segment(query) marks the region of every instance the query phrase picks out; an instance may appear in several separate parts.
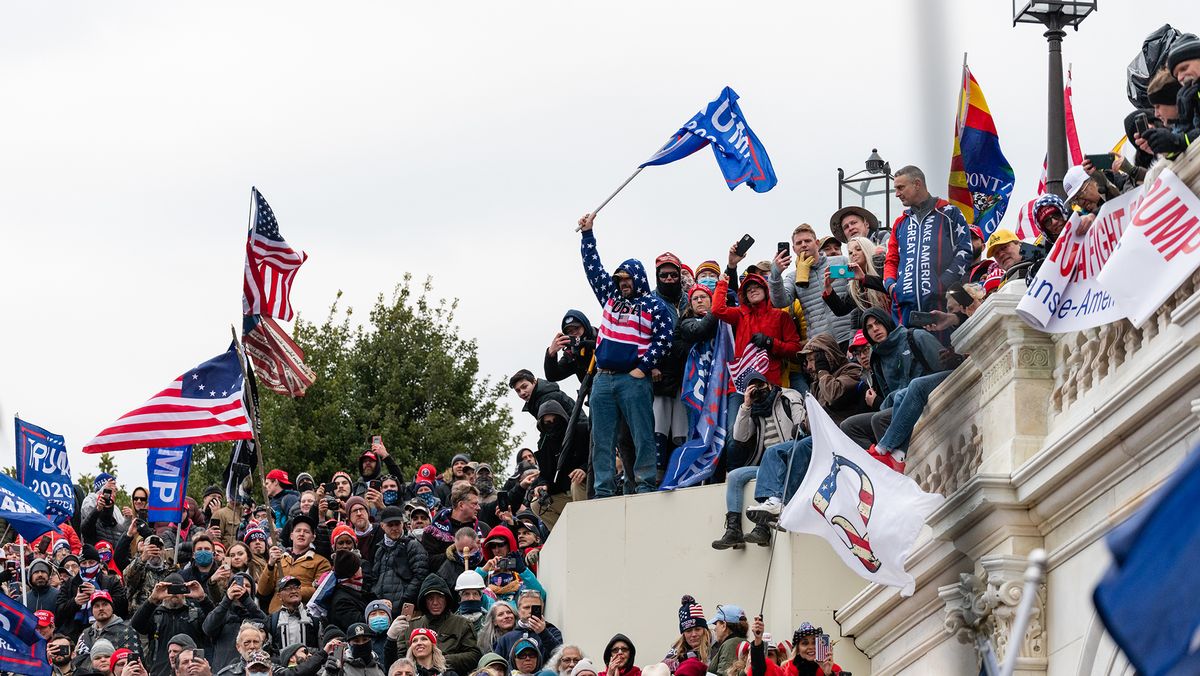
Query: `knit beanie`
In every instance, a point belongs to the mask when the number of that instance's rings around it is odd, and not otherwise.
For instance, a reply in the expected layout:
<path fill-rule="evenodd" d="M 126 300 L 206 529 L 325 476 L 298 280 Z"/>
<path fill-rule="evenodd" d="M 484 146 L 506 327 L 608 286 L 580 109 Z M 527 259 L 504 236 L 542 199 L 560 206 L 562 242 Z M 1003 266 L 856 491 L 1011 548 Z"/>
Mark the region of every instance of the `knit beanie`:
<path fill-rule="evenodd" d="M 89 653 L 92 656 L 105 655 L 111 657 L 115 651 L 115 648 L 109 639 L 100 638 L 94 642 Z"/>
<path fill-rule="evenodd" d="M 706 271 L 713 273 L 719 277 L 722 273 L 722 270 L 719 264 L 713 260 L 706 260 L 699 265 L 696 269 L 696 277 L 699 277 L 700 274 Z"/>
<path fill-rule="evenodd" d="M 348 498 L 345 504 L 345 513 L 349 515 L 355 506 L 361 506 L 368 511 L 369 515 L 370 509 L 363 497 L 357 495 Z"/>
<path fill-rule="evenodd" d="M 1173 74 L 1177 66 L 1182 62 L 1195 59 L 1200 59 L 1200 40 L 1195 37 L 1179 41 L 1171 48 L 1168 54 L 1168 68 Z"/>
<path fill-rule="evenodd" d="M 598 673 L 593 663 L 588 658 L 583 658 L 575 665 L 570 673 L 570 676 L 581 676 L 585 674 L 596 674 Z M 698 676 L 703 676 L 703 671 L 702 673 Z"/>
<path fill-rule="evenodd" d="M 354 542 L 356 546 L 358 539 L 352 527 L 345 523 L 340 523 L 331 531 L 330 542 L 331 546 L 335 545 L 338 539 L 343 536 L 349 536 Z"/>
<path fill-rule="evenodd" d="M 681 600 L 681 606 L 679 610 L 679 629 L 681 635 L 689 629 L 697 627 L 707 628 L 708 626 L 702 606 L 690 595 L 684 595 Z"/>
<path fill-rule="evenodd" d="M 689 292 L 689 301 L 691 297 L 699 293 L 702 293 L 708 296 L 711 302 L 713 293 L 705 286 L 700 284 L 695 284 Z"/>
<path fill-rule="evenodd" d="M 409 644 L 411 644 L 413 639 L 417 636 L 424 636 L 435 646 L 437 645 L 438 641 L 437 633 L 431 629 L 425 628 L 416 628 L 411 631 L 409 639 Z"/>

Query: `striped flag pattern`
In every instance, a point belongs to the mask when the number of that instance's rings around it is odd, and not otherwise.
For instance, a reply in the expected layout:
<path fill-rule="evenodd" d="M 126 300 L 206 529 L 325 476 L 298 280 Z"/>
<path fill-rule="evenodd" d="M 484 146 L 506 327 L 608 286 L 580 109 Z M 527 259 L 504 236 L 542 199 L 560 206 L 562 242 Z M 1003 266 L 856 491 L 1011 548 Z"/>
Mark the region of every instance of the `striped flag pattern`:
<path fill-rule="evenodd" d="M 296 251 L 283 239 L 271 207 L 256 188 L 252 188 L 252 208 L 253 222 L 247 238 L 243 296 L 243 315 L 263 315 L 286 321 L 292 320 L 295 314 L 290 302 L 290 288 L 297 271 L 308 257 L 303 251 Z"/>
<path fill-rule="evenodd" d="M 1068 68 L 1066 83 L 1064 89 L 1065 130 L 1069 156 L 1069 167 L 1083 164 L 1085 156 L 1081 148 L 1073 111 L 1072 94 L 1072 70 Z M 1048 166 L 1048 158 L 1044 158 L 1043 170 L 1039 180 L 1038 191 L 1039 196 L 1046 193 Z M 1041 232 L 1034 223 L 1032 237 L 1036 238 Z M 1018 237 L 1025 238 L 1018 232 Z"/>
<path fill-rule="evenodd" d="M 236 352 L 232 346 L 228 351 L 195 367 L 179 377 L 141 406 L 131 411 L 103 430 L 83 447 L 83 453 L 94 454 L 120 450 L 178 446 L 207 442 L 242 439 L 252 437 L 251 425 L 242 401 L 243 377 Z"/>
<path fill-rule="evenodd" d="M 748 343 L 745 347 L 741 356 L 736 360 L 729 363 L 730 377 L 738 392 L 744 392 L 748 383 L 749 376 L 755 373 L 764 375 L 769 369 L 770 357 L 766 350 Z"/>
<path fill-rule="evenodd" d="M 303 396 L 306 390 L 316 380 L 316 375 L 304 362 L 305 355 L 302 349 L 294 343 L 284 330 L 269 317 L 253 315 L 244 317 L 243 328 L 243 349 L 254 368 L 259 382 L 271 391 L 294 398 Z"/>

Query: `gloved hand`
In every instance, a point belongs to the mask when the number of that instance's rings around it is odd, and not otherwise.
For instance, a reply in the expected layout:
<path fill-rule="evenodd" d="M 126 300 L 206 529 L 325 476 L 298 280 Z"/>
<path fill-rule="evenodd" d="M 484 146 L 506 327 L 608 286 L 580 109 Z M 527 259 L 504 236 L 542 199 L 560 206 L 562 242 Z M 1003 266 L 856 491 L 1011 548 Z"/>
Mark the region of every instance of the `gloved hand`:
<path fill-rule="evenodd" d="M 410 622 L 409 619 L 401 615 L 392 622 L 387 631 L 388 638 L 392 640 L 399 640 L 399 638 L 408 634 Z"/>
<path fill-rule="evenodd" d="M 512 571 L 518 575 L 526 571 L 527 567 L 525 559 L 521 554 L 517 553 L 511 556 L 512 566 Z"/>
<path fill-rule="evenodd" d="M 750 339 L 750 343 L 769 352 L 773 344 L 773 338 L 762 333 L 754 333 Z"/>
<path fill-rule="evenodd" d="M 1171 154 L 1185 151 L 1188 147 L 1186 141 L 1182 135 L 1160 128 L 1151 128 L 1141 133 L 1142 137 L 1156 154 Z"/>
<path fill-rule="evenodd" d="M 800 283 L 807 284 L 809 280 L 811 268 L 815 264 L 816 258 L 803 253 L 798 253 L 796 261 L 796 269 L 795 282 Z"/>

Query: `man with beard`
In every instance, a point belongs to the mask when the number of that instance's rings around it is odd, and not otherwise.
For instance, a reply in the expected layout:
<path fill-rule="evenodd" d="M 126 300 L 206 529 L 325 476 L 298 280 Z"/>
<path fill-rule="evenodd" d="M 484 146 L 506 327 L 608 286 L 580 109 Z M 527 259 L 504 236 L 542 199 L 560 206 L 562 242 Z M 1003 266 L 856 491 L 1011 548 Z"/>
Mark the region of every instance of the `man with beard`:
<path fill-rule="evenodd" d="M 126 590 L 119 578 L 114 575 L 105 575 L 98 551 L 91 545 L 84 545 L 80 553 L 78 573 L 66 582 L 59 590 L 56 608 L 56 623 L 67 636 L 78 636 L 88 622 L 91 599 L 99 592 L 105 592 L 103 596 L 111 609 L 110 616 L 114 613 L 119 616 L 126 614 L 128 610 Z"/>
<path fill-rule="evenodd" d="M 24 604 L 30 611 L 47 610 L 53 613 L 57 608 L 58 590 L 50 584 L 51 572 L 51 565 L 47 560 L 38 558 L 28 565 L 28 580 L 29 586 L 22 600 Z"/>
<path fill-rule="evenodd" d="M 569 421 L 569 413 L 556 401 L 551 400 L 543 403 L 538 412 L 538 428 L 540 435 L 534 456 L 538 466 L 538 477 L 534 485 L 531 504 L 535 512 L 541 515 L 548 528 L 553 528 L 566 505 L 573 500 L 571 492 L 571 474 L 576 470 L 586 470 L 590 452 L 589 425 L 582 412 L 575 424 L 566 458 L 561 458 Z"/>
<path fill-rule="evenodd" d="M 361 496 L 366 494 L 370 487 L 370 482 L 381 479 L 382 474 L 380 463 L 385 464 L 389 474 L 400 476 L 401 470 L 395 460 L 391 458 L 381 441 L 372 443 L 371 448 L 360 455 L 358 461 L 360 477 L 353 485 L 351 494 Z"/>
<path fill-rule="evenodd" d="M 302 600 L 306 602 L 311 598 L 315 590 L 315 585 L 322 574 L 332 569 L 329 560 L 312 550 L 317 525 L 307 514 L 296 517 L 291 535 L 293 547 L 287 553 L 279 546 L 272 546 L 268 553 L 267 567 L 258 578 L 258 594 L 263 597 L 273 597 L 277 581 L 286 576 L 293 576 L 300 579 Z M 272 599 L 267 612 L 273 612 L 279 609 L 282 600 L 277 597 Z"/>
<path fill-rule="evenodd" d="M 52 668 L 52 676 L 73 676 L 75 669 L 73 663 L 74 654 L 73 645 L 69 637 L 56 633 L 48 640 L 46 654 Z"/>
<path fill-rule="evenodd" d="M 233 647 L 240 627 L 246 622 L 266 624 L 269 617 L 255 604 L 253 588 L 248 575 L 240 573 L 233 577 L 226 590 L 225 595 L 215 609 L 202 620 L 202 626 L 204 633 L 214 650 L 209 659 L 214 668 L 220 669 L 236 661 L 238 655 Z"/>
<path fill-rule="evenodd" d="M 499 524 L 500 520 L 496 513 L 496 509 L 498 502 L 498 494 L 494 482 L 494 476 L 490 464 L 484 463 L 471 463 L 475 470 L 475 480 L 473 484 L 479 491 L 481 499 L 481 509 L 479 517 L 486 525 L 488 529 Z"/>
<path fill-rule="evenodd" d="M 200 583 L 194 580 L 186 582 L 180 574 L 174 572 L 163 581 L 156 584 L 147 602 L 141 605 L 131 620 L 132 627 L 147 637 L 150 676 L 169 676 L 172 672 L 168 644 L 177 634 L 185 634 L 191 637 L 201 646 L 209 644 L 203 632 L 203 618 L 214 610 L 214 606 Z M 187 595 L 169 593 L 170 585 L 184 585 L 188 588 Z"/>
<path fill-rule="evenodd" d="M 114 602 L 108 591 L 98 590 L 91 593 L 85 604 L 90 609 L 92 621 L 80 634 L 76 646 L 76 667 L 90 659 L 91 648 L 98 642 L 105 641 L 114 649 L 124 648 L 140 654 L 141 646 L 137 631 L 114 612 Z"/>
<path fill-rule="evenodd" d="M 390 600 L 394 612 L 398 612 L 404 602 L 415 602 L 421 583 L 429 571 L 429 560 L 426 550 L 416 539 L 404 537 L 404 512 L 400 507 L 388 506 L 379 513 L 383 538 L 376 544 L 372 559 L 368 565 L 370 579 L 373 583 L 372 590 L 378 598 Z"/>
<path fill-rule="evenodd" d="M 157 584 L 175 570 L 167 565 L 164 555 L 162 538 L 153 534 L 141 542 L 139 555 L 122 571 L 130 601 L 134 607 L 142 605 L 149 598 Z"/>

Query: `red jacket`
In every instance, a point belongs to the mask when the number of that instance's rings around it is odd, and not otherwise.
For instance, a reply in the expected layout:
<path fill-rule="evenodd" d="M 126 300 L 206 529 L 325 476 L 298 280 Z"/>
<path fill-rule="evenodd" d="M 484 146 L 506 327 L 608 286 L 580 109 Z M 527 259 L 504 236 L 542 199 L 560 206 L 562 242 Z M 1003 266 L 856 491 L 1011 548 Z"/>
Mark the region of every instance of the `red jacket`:
<path fill-rule="evenodd" d="M 771 358 L 766 377 L 773 385 L 781 385 L 781 361 L 794 357 L 802 347 L 794 322 L 785 311 L 772 307 L 768 297 L 752 308 L 746 299 L 746 286 L 752 283 L 761 285 L 766 296 L 768 287 L 765 279 L 759 275 L 751 273 L 742 281 L 738 291 L 738 296 L 741 306 L 728 308 L 726 299 L 728 284 L 725 280 L 719 281 L 713 294 L 713 315 L 734 327 L 734 349 L 731 357 L 735 360 L 741 357 L 752 336 L 758 332 L 773 338 L 773 343 L 769 352 Z"/>
<path fill-rule="evenodd" d="M 798 671 L 793 661 L 786 662 L 786 676 L 799 676 Z M 842 673 L 842 668 L 837 664 L 833 663 L 833 675 L 825 675 L 822 670 L 818 665 L 817 670 L 817 676 L 831 676 Z"/>

